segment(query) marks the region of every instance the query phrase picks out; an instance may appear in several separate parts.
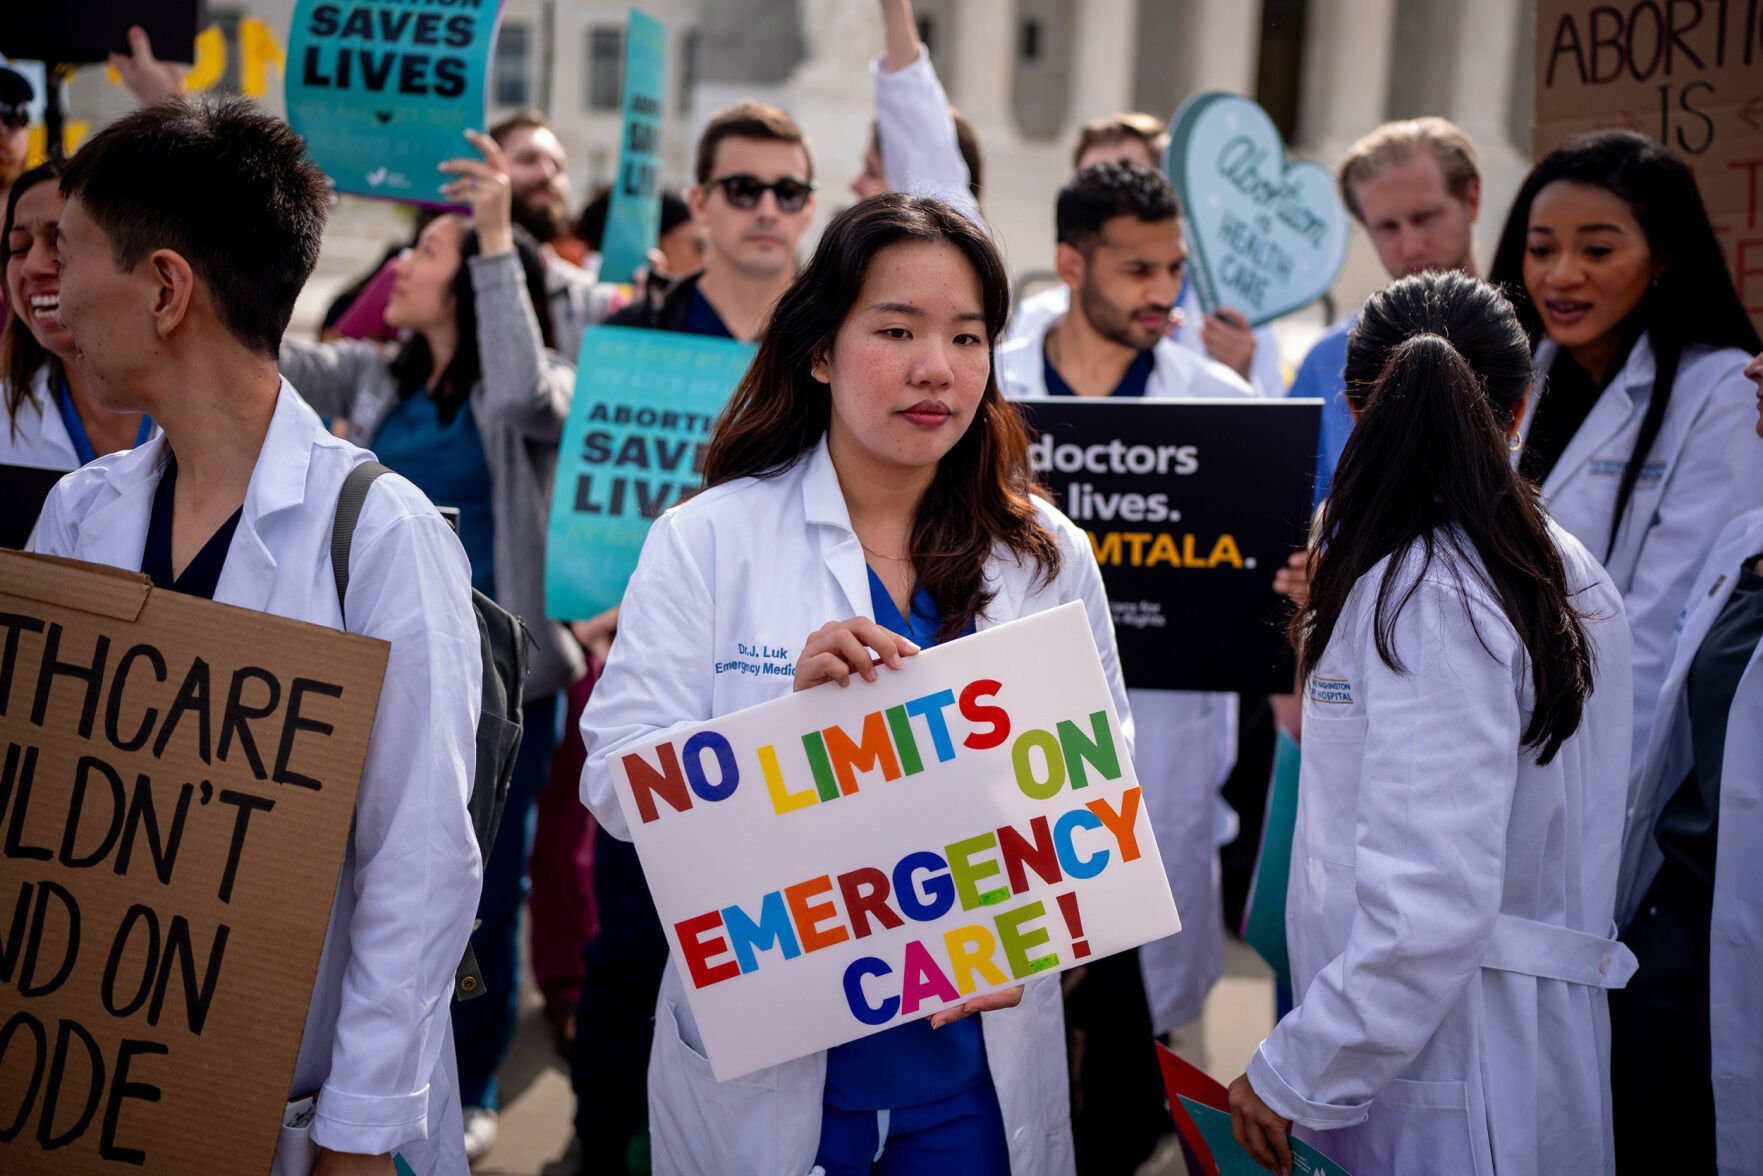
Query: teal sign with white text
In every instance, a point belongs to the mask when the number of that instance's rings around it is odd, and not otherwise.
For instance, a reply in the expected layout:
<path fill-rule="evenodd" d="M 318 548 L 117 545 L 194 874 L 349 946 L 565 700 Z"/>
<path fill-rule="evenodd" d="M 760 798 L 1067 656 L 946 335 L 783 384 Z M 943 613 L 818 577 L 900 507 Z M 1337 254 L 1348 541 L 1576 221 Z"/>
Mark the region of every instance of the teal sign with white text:
<path fill-rule="evenodd" d="M 579 357 L 577 387 L 561 440 L 548 529 L 545 576 L 547 613 L 554 618 L 586 621 L 620 602 L 652 521 L 701 486 L 703 455 L 715 421 L 747 370 L 755 350 L 752 344 L 691 334 L 600 325 L 585 332 Z"/>
<path fill-rule="evenodd" d="M 1259 105 L 1238 95 L 1211 91 L 1190 98 L 1175 115 L 1163 165 L 1182 201 L 1196 291 L 1206 312 L 1229 306 L 1242 312 L 1253 325 L 1261 325 L 1318 299 L 1331 287 L 1344 262 L 1348 243 L 1348 221 L 1329 171 L 1310 161 L 1287 161 L 1285 145 L 1270 117 Z"/>
<path fill-rule="evenodd" d="M 285 91 L 288 123 L 305 139 L 310 157 L 329 176 L 339 192 L 449 208 L 439 189 L 450 178 L 436 169 L 446 159 L 477 155 L 462 132 L 485 129 L 487 77 L 500 14 L 500 0 L 299 0 L 295 7 L 287 45 Z"/>
<path fill-rule="evenodd" d="M 660 209 L 660 165 L 667 84 L 667 39 L 665 27 L 653 18 L 633 9 L 629 14 L 625 43 L 622 134 L 618 173 L 610 195 L 599 276 L 602 281 L 618 283 L 632 282 L 636 268 L 648 265 L 647 253 L 658 245 Z"/>

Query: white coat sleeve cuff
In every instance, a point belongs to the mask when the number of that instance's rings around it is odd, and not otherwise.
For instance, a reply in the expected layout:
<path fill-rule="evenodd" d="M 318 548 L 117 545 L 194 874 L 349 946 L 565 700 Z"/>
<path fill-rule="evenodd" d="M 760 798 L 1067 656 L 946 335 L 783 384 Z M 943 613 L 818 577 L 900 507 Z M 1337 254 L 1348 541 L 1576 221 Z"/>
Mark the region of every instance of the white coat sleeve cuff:
<path fill-rule="evenodd" d="M 340 1090 L 328 1083 L 321 1088 L 311 1132 L 312 1141 L 320 1147 L 344 1153 L 380 1155 L 392 1152 L 400 1146 L 427 1137 L 429 1086 L 404 1095 L 378 1096 L 354 1094 Z"/>
<path fill-rule="evenodd" d="M 1344 1105 L 1314 1102 L 1304 1097 L 1281 1076 L 1264 1054 L 1265 1042 L 1250 1059 L 1246 1074 L 1251 1086 L 1265 1104 L 1282 1116 L 1310 1129 L 1325 1130 L 1351 1126 L 1362 1122 L 1368 1117 L 1370 1104 Z"/>

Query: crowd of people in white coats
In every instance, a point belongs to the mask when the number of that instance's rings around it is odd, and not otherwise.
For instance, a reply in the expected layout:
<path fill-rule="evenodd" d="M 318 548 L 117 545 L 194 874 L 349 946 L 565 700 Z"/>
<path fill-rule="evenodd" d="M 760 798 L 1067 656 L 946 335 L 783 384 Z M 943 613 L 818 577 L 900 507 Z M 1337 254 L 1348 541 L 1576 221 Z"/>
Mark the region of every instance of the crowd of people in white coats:
<path fill-rule="evenodd" d="M 1294 1133 L 1357 1174 L 1763 1172 L 1763 1007 L 1751 986 L 1763 962 L 1763 353 L 1688 167 L 1661 145 L 1625 130 L 1592 133 L 1555 146 L 1521 185 L 1483 281 L 1470 248 L 1483 194 L 1474 145 L 1436 117 L 1372 128 L 1339 167 L 1339 191 L 1392 280 L 1320 339 L 1288 385 L 1269 332 L 1195 302 L 1179 200 L 1159 168 L 1162 126 L 1131 113 L 1085 126 L 1053 213 L 1059 285 L 1017 305 L 985 216 L 980 146 L 939 85 L 905 0 L 880 0 L 888 42 L 872 67 L 877 119 L 853 192 L 804 263 L 796 250 L 816 211 L 815 155 L 786 111 L 745 101 L 712 116 L 697 143 L 694 183 L 663 217 L 667 236 L 634 300 L 595 281 L 594 216 L 572 219 L 562 147 L 535 113 L 470 136 L 442 191 L 470 212 L 430 217 L 395 262 L 382 340 L 295 340 L 286 327 L 320 250 L 328 185 L 286 125 L 242 99 L 190 101 L 142 39 L 116 63 L 144 102 L 61 162 L 22 170 L 23 77 L 0 68 L 5 328 L 0 340 L 0 465 L 66 472 L 43 503 L 28 548 L 145 572 L 158 587 L 383 638 L 391 656 L 290 1097 L 317 1094 L 310 1123 L 283 1133 L 277 1172 L 460 1174 L 495 1138 L 498 1069 L 515 1029 L 522 908 L 531 889 L 533 964 L 575 1083 L 581 1171 L 733 1174 L 1132 1172 L 1169 1127 L 1152 1040 L 1186 1042 L 1224 963 L 1218 848 L 1233 832 L 1219 793 L 1237 758 L 1239 700 L 1227 694 L 1124 689 L 1105 589 L 1089 541 L 1036 485 L 1015 397 L 1320 397 L 1325 403 L 1312 540 L 1279 574 L 1299 676 L 1273 712 L 1303 753 L 1286 914 L 1293 1003 L 1228 1090 L 1236 1139 L 1268 1169 L 1291 1173 Z M 645 737 L 794 692 L 886 674 L 925 648 L 1074 600 L 1085 607 L 1185 925 L 1178 935 L 727 1083 L 714 1080 L 614 792 L 607 760 Z M 544 617 L 546 510 L 582 332 L 599 321 L 754 341 L 758 352 L 709 440 L 702 492 L 656 519 L 620 609 L 565 624 Z M 527 619 L 535 645 L 507 814 L 485 861 L 468 818 L 481 667 L 471 588 Z M 328 563 L 338 491 L 369 450 L 393 470 L 367 493 L 340 599 Z M 740 640 L 798 649 L 792 679 L 716 674 L 706 652 Z M 453 1004 L 454 969 L 470 939 L 491 998 Z"/>

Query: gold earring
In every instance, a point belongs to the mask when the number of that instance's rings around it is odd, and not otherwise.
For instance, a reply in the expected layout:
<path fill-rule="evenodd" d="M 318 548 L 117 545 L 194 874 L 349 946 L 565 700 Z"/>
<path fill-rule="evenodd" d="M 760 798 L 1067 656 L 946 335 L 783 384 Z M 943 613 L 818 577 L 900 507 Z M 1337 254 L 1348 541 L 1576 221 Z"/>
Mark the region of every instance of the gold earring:
<path fill-rule="evenodd" d="M 1519 433 L 1515 432 L 1509 436 L 1508 443 L 1509 452 L 1516 453 L 1520 450 L 1522 444 L 1522 439 Z"/>

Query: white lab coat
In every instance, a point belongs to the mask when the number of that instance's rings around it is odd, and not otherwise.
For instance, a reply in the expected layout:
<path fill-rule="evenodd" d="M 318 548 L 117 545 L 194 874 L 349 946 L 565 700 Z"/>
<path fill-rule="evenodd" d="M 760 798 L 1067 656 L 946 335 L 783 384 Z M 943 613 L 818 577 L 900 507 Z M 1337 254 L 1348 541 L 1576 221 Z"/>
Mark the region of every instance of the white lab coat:
<path fill-rule="evenodd" d="M 1569 1176 L 1612 1170 L 1606 987 L 1620 987 L 1634 971 L 1633 954 L 1611 937 L 1630 731 L 1629 639 L 1620 597 L 1582 545 L 1554 526 L 1575 605 L 1586 612 L 1596 678 L 1579 727 L 1546 766 L 1518 743 L 1535 698 L 1525 650 L 1492 594 L 1468 572 L 1452 576 L 1444 545 L 1399 614 L 1391 641 L 1407 673 L 1393 672 L 1377 654 L 1373 612 L 1388 558 L 1358 580 L 1304 693 L 1302 766 L 1286 921 L 1297 1006 L 1260 1045 L 1247 1070 L 1255 1092 L 1348 1170 L 1357 1174 Z M 1419 546 L 1407 550 L 1394 599 L 1416 580 Z"/>
<path fill-rule="evenodd" d="M 606 762 L 621 749 L 672 727 L 689 725 L 789 694 L 791 677 L 716 673 L 716 662 L 736 659 L 738 642 L 796 651 L 819 624 L 873 613 L 865 562 L 824 439 L 793 468 L 773 477 L 726 482 L 665 513 L 654 523 L 624 597 L 618 640 L 580 722 L 588 754 L 582 778 L 582 798 L 608 832 L 628 840 L 629 833 Z M 719 1084 L 713 1079 L 677 968 L 669 966 L 662 981 L 649 1072 L 651 1134 L 655 1171 L 673 1176 L 804 1176 L 813 1165 L 819 1140 L 826 1067 L 824 1051 Z M 1054 1176 L 1074 1169 L 1059 977 L 1028 981 L 1020 1007 L 981 1015 L 989 1066 L 1001 1107 L 1014 1176 Z M 1051 506 L 1036 499 L 1041 520 L 1059 540 L 1063 563 L 1052 584 L 1041 583 L 1038 569 L 1000 553 L 988 560 L 985 578 L 996 594 L 980 629 L 1076 600 L 1085 602 L 1101 661 L 1129 742 L 1133 732 L 1100 574 L 1083 534 Z"/>
<path fill-rule="evenodd" d="M 1757 999 L 1758 976 L 1763 973 L 1763 650 L 1754 652 L 1733 700 L 1721 773 L 1714 895 L 1710 934 L 1712 1064 L 1718 1169 L 1722 1176 L 1752 1176 L 1763 1171 L 1763 1007 Z M 1741 562 L 1763 552 L 1763 509 L 1737 518 L 1723 531 L 1693 585 L 1675 637 L 1650 748 L 1629 813 L 1623 856 L 1619 925 L 1628 925 L 1663 862 L 1653 831 L 1661 810 L 1693 766 L 1686 684 L 1690 666 L 1710 628 L 1732 595 Z"/>
<path fill-rule="evenodd" d="M 948 99 L 925 48 L 921 47 L 916 61 L 891 74 L 884 66 L 885 54 L 872 59 L 870 67 L 875 86 L 877 135 L 890 190 L 942 199 L 989 233 L 970 185 L 970 172 L 961 154 Z"/>
<path fill-rule="evenodd" d="M 1633 636 L 1635 715 L 1632 766 L 1637 773 L 1644 764 L 1660 690 L 1668 664 L 1673 628 L 1700 567 L 1722 527 L 1738 514 L 1763 506 L 1763 461 L 1757 458 L 1755 386 L 1741 374 L 1749 356 L 1737 349 L 1692 348 L 1682 357 L 1660 431 L 1636 485 L 1613 550 L 1608 540 L 1618 489 L 1650 399 L 1656 364 L 1649 337 L 1644 335 L 1632 349 L 1622 371 L 1608 384 L 1541 487 L 1550 515 L 1600 559 L 1623 596 Z M 1545 341 L 1537 348 L 1534 371 L 1545 378 L 1557 352 L 1554 343 Z M 1521 423 L 1526 436 L 1538 396 Z"/>
<path fill-rule="evenodd" d="M 1058 283 L 1019 301 L 1006 331 L 1005 344 L 1009 345 L 1025 338 L 1043 336 L 1069 309 L 1070 289 L 1062 283 Z M 1251 364 L 1250 383 L 1258 396 L 1281 397 L 1286 394 L 1286 384 L 1277 343 L 1269 325 L 1254 328 L 1255 349 Z M 1205 314 L 1200 305 L 1194 283 L 1186 282 L 1177 305 L 1184 317 L 1183 325 L 1169 340 L 1190 353 L 1211 360 L 1200 335 Z"/>
<path fill-rule="evenodd" d="M 44 363 L 33 375 L 28 393 L 11 421 L 7 421 L 0 409 L 0 464 L 50 470 L 73 470 L 81 464 L 54 395 L 48 387 L 48 366 Z M 9 389 L 4 382 L 0 382 L 0 397 Z"/>
<path fill-rule="evenodd" d="M 454 975 L 471 930 L 482 872 L 467 804 L 473 777 L 481 666 L 468 563 L 460 543 L 426 498 L 403 478 L 389 474 L 373 484 L 358 523 L 351 554 L 349 630 L 390 642 L 391 650 L 346 849 L 289 1096 L 320 1091 L 310 1138 L 284 1130 L 278 1166 L 315 1146 L 368 1154 L 398 1150 L 418 1174 L 452 1176 L 467 1171 L 449 1014 Z M 327 433 L 316 413 L 284 381 L 214 596 L 215 601 L 335 628 L 343 626 L 329 549 L 337 498 L 347 472 L 372 455 Z M 154 492 L 170 452 L 162 434 L 138 449 L 99 459 L 61 480 L 47 501 L 33 538 L 32 550 L 130 569 L 140 569 Z"/>
<path fill-rule="evenodd" d="M 1200 1018 L 1207 994 L 1224 971 L 1224 943 L 1221 878 L 1217 847 L 1235 838 L 1236 818 L 1219 794 L 1235 763 L 1237 736 L 1237 695 L 1227 693 L 1132 689 L 1127 694 L 1137 720 L 1134 764 L 1145 790 L 1145 804 L 1163 856 L 1164 869 L 1184 925 L 1180 932 L 1137 949 L 1154 1032 L 1165 1033 Z M 1240 398 L 1254 394 L 1233 370 L 1164 339 L 1157 344 L 1146 398 Z M 1043 337 L 1059 323 L 1058 317 L 1042 321 L 1040 333 L 1007 343 L 997 355 L 998 383 L 1008 399 L 1046 396 Z"/>

